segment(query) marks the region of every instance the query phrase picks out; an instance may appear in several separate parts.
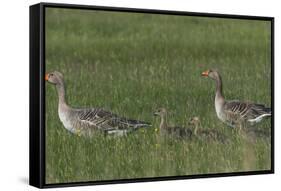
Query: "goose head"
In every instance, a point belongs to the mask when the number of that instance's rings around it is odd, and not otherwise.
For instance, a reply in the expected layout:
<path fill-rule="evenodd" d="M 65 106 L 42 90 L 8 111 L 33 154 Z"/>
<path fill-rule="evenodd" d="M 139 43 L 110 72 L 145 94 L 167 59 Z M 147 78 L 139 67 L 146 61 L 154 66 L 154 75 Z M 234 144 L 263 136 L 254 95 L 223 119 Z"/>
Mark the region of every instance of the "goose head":
<path fill-rule="evenodd" d="M 207 70 L 203 72 L 202 72 L 201 76 L 208 77 L 214 80 L 218 80 L 220 77 L 218 71 L 212 69 L 208 69 L 210 70 Z"/>
<path fill-rule="evenodd" d="M 60 72 L 56 71 L 48 73 L 45 75 L 45 80 L 51 83 L 51 84 L 58 85 L 62 85 L 63 83 L 63 76 Z"/>
<path fill-rule="evenodd" d="M 164 108 L 160 108 L 158 109 L 154 112 L 154 116 L 158 116 L 162 117 L 166 116 L 167 112 L 168 111 Z"/>

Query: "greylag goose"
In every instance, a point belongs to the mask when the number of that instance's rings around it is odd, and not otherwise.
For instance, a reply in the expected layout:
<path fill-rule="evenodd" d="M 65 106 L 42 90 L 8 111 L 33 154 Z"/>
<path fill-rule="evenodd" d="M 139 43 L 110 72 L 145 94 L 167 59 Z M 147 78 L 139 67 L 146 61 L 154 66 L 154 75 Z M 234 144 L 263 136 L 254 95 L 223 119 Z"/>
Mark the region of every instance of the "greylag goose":
<path fill-rule="evenodd" d="M 199 117 L 194 117 L 190 119 L 189 124 L 194 126 L 194 130 L 193 132 L 195 137 L 199 138 L 199 139 L 211 141 L 216 141 L 224 143 L 228 142 L 226 136 L 215 129 L 211 129 L 203 128 L 201 127 L 201 123 Z"/>
<path fill-rule="evenodd" d="M 168 113 L 166 109 L 164 108 L 159 108 L 158 110 L 154 112 L 154 116 L 158 116 L 161 118 L 159 130 L 162 135 L 168 135 L 175 136 L 179 138 L 183 138 L 183 137 L 187 138 L 191 138 L 192 134 L 193 134 L 193 130 L 189 128 L 187 128 L 176 126 L 169 126 L 167 122 L 167 113 Z"/>
<path fill-rule="evenodd" d="M 216 114 L 220 120 L 232 127 L 237 127 L 238 125 L 241 130 L 242 123 L 243 124 L 250 123 L 248 124 L 253 125 L 261 121 L 263 118 L 271 116 L 271 108 L 266 107 L 262 104 L 258 104 L 254 103 L 237 101 L 237 100 L 232 101 L 228 101 L 224 98 L 222 90 L 222 80 L 220 74 L 215 70 L 206 70 L 208 71 L 204 71 L 201 75 L 205 77 L 208 77 L 214 80 L 216 84 L 215 105 Z"/>
<path fill-rule="evenodd" d="M 150 124 L 142 121 L 134 120 L 120 117 L 115 114 L 100 108 L 73 108 L 68 105 L 66 101 L 65 84 L 64 85 L 63 75 L 59 72 L 55 71 L 45 75 L 45 80 L 52 84 L 54 84 L 57 90 L 59 102 L 58 103 L 58 110 L 59 118 L 62 123 L 66 129 L 73 133 L 86 136 L 91 136 L 99 132 L 107 134 L 123 135 L 139 128 L 152 126 Z"/>

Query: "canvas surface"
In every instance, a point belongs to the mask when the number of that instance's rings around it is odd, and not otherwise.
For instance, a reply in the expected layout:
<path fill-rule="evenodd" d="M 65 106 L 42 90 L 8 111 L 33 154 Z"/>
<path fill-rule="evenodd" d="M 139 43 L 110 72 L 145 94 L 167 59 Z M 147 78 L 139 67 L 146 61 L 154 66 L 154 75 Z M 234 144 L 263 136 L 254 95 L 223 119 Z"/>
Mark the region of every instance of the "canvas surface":
<path fill-rule="evenodd" d="M 271 23 L 267 21 L 197 17 L 113 12 L 87 10 L 46 8 L 46 72 L 57 70 L 65 76 L 67 103 L 73 107 L 102 107 L 119 115 L 152 123 L 152 128 L 143 129 L 122 137 L 111 137 L 97 136 L 93 138 L 87 138 L 69 132 L 60 121 L 58 113 L 58 97 L 55 86 L 46 83 L 46 183 L 59 183 L 171 176 L 265 170 L 271 170 L 271 151 L 270 136 L 253 137 L 249 135 L 241 135 L 223 123 L 217 118 L 214 104 L 215 86 L 213 81 L 201 77 L 201 72 L 207 69 L 214 68 L 220 71 L 224 85 L 224 92 L 226 99 L 234 99 L 247 100 L 271 106 Z M 202 129 L 216 129 L 228 139 L 227 143 L 197 138 L 178 138 L 173 136 L 165 137 L 159 131 L 160 119 L 153 116 L 153 112 L 162 106 L 169 110 L 169 124 L 189 128 L 189 119 L 196 116 L 200 118 Z M 270 120 L 264 120 L 255 127 L 270 132 L 271 126 Z"/>

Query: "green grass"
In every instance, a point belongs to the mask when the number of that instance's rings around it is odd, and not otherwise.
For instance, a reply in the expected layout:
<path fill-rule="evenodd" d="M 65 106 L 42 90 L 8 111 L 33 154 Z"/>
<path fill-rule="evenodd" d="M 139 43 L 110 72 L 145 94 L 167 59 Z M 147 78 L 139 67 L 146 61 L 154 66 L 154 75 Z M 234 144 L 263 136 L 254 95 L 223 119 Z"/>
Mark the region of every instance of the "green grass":
<path fill-rule="evenodd" d="M 271 144 L 267 139 L 259 139 L 254 142 L 240 136 L 217 119 L 213 102 L 215 90 L 213 81 L 200 77 L 201 72 L 210 68 L 216 68 L 221 72 L 224 84 L 224 91 L 226 98 L 256 101 L 271 106 L 270 33 L 270 22 L 260 21 L 174 16 L 87 11 L 47 9 L 46 14 L 46 71 L 56 70 L 63 73 L 67 87 L 67 102 L 74 107 L 102 107 L 122 116 L 152 122 L 153 128 L 120 138 L 97 137 L 89 139 L 71 134 L 63 126 L 58 117 L 58 99 L 54 85 L 46 84 L 46 183 L 56 183 L 167 176 L 262 170 L 271 169 Z M 203 127 L 219 129 L 231 140 L 228 144 L 195 140 L 179 140 L 171 138 L 163 138 L 153 129 L 159 127 L 159 119 L 153 118 L 152 113 L 157 107 L 166 107 L 170 111 L 169 120 L 171 124 L 186 126 L 189 117 L 200 116 Z M 265 120 L 257 128 L 271 128 L 270 120 Z"/>

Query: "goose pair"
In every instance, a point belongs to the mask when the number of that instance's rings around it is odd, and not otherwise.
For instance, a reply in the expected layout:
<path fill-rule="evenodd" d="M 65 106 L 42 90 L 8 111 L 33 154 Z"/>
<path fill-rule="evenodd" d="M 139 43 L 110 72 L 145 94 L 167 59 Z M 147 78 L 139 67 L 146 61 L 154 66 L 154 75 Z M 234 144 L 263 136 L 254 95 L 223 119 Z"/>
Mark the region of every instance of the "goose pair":
<path fill-rule="evenodd" d="M 65 82 L 64 84 L 63 75 L 59 72 L 55 71 L 45 75 L 45 80 L 55 85 L 59 97 L 58 108 L 59 119 L 67 130 L 75 134 L 86 136 L 92 136 L 98 133 L 110 134 L 119 135 L 123 135 L 143 127 L 147 127 L 151 126 L 149 123 L 141 121 L 124 118 L 117 115 L 109 111 L 99 108 L 73 108 L 68 105 L 66 101 Z"/>
<path fill-rule="evenodd" d="M 205 77 L 207 77 L 215 81 L 216 85 L 215 104 L 215 108 L 217 116 L 221 121 L 227 124 L 232 127 L 237 127 L 241 128 L 243 124 L 248 124 L 253 125 L 260 122 L 261 121 L 265 118 L 271 116 L 271 108 L 269 108 L 262 104 L 258 104 L 254 103 L 240 101 L 236 100 L 230 101 L 225 100 L 222 89 L 222 80 L 220 74 L 215 70 L 206 70 L 208 71 L 204 71 L 201 75 Z"/>
<path fill-rule="evenodd" d="M 205 129 L 198 126 L 202 126 L 201 125 L 199 117 L 194 117 L 189 121 L 189 125 L 191 125 L 194 127 L 188 127 L 172 126 L 168 124 L 167 120 L 167 116 L 168 114 L 167 109 L 163 108 L 159 108 L 154 114 L 155 116 L 159 116 L 161 120 L 159 129 L 161 134 L 173 136 L 174 137 L 191 139 L 192 138 L 198 138 L 204 140 L 214 141 L 218 141 L 224 143 L 226 142 L 226 139 L 224 135 L 218 131 L 214 129 Z"/>

